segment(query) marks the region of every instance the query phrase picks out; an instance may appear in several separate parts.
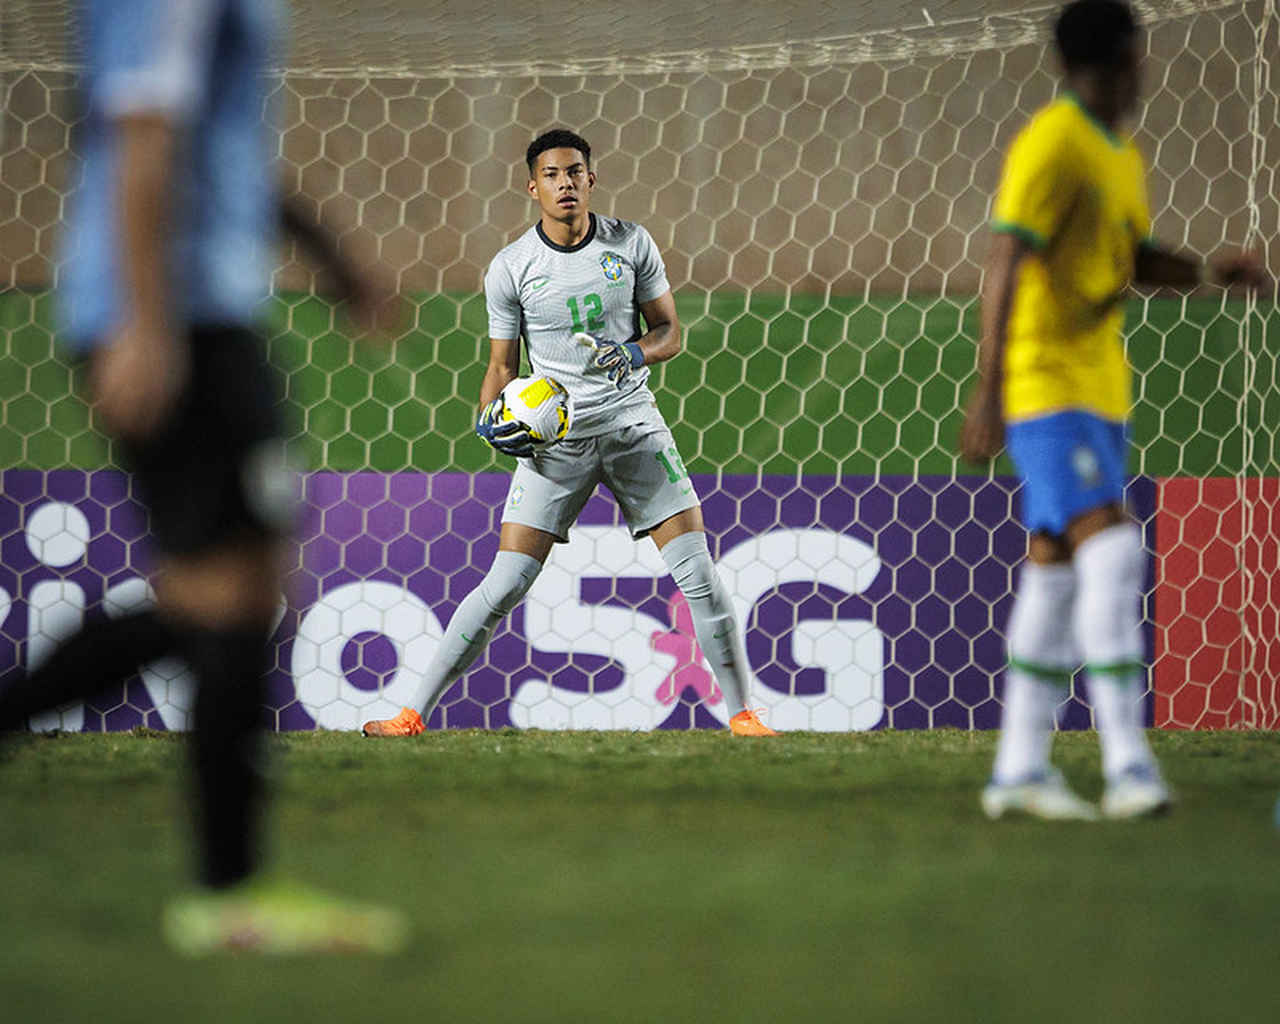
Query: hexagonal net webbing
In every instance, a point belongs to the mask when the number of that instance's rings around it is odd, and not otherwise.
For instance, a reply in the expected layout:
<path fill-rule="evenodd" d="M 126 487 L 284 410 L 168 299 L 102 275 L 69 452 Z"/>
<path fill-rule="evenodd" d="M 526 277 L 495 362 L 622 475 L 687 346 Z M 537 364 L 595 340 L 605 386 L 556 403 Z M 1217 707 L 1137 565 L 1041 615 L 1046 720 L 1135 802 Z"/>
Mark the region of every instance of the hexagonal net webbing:
<path fill-rule="evenodd" d="M 653 373 L 652 385 L 703 502 L 714 555 L 733 593 L 760 703 L 778 728 L 989 727 L 998 720 L 1004 625 L 1025 541 L 1010 464 L 980 473 L 953 454 L 962 401 L 974 373 L 978 291 L 992 195 L 1011 136 L 1059 87 L 1046 37 L 1053 4 L 945 2 L 909 9 L 887 3 L 668 3 L 572 11 L 561 20 L 514 16 L 498 3 L 309 0 L 293 4 L 292 49 L 272 79 L 282 178 L 360 259 L 379 259 L 410 302 L 411 322 L 389 347 L 359 347 L 314 271 L 286 247 L 266 315 L 271 360 L 282 374 L 308 509 L 278 636 L 270 705 L 280 728 L 349 727 L 399 707 L 461 598 L 480 580 L 493 554 L 509 468 L 471 433 L 487 349 L 482 274 L 495 252 L 533 223 L 522 152 L 535 133 L 559 124 L 583 132 L 595 151 L 594 210 L 645 224 L 663 253 L 685 332 L 685 352 Z M 1136 372 L 1130 499 L 1153 555 L 1147 602 L 1154 722 L 1169 726 L 1277 725 L 1279 515 L 1275 294 L 1135 293 L 1129 302 L 1128 351 Z M 15 0 L 0 15 L 0 468 L 0 662 L 34 658 L 84 617 L 145 599 L 145 522 L 56 345 L 57 236 L 72 178 L 75 56 L 64 1 Z M 614 501 L 603 490 L 485 654 L 445 698 L 434 725 L 649 728 L 722 723 L 724 705 L 690 633 L 688 615 L 650 542 L 632 543 Z M 1276 4 L 1173 1 L 1143 4 L 1146 100 L 1133 131 L 1146 159 L 1156 238 L 1200 254 L 1248 243 L 1278 266 Z M 179 665 L 152 667 L 111 701 L 57 716 L 66 727 L 186 726 L 189 683 Z M 1072 697 L 1063 722 L 1087 725 L 1089 709 Z"/>

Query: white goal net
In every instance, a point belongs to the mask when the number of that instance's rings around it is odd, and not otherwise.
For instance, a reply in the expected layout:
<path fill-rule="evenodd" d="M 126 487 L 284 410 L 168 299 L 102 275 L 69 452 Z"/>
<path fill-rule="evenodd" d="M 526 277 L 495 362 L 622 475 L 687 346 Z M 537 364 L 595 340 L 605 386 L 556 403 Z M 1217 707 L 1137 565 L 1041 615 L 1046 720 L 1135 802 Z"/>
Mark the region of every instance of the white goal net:
<path fill-rule="evenodd" d="M 458 602 L 478 582 L 493 554 L 507 470 L 470 432 L 487 343 L 481 281 L 489 258 L 533 221 L 522 154 L 532 136 L 554 125 L 574 128 L 592 143 L 599 177 L 594 208 L 645 224 L 663 251 L 686 333 L 686 352 L 653 375 L 654 388 L 703 500 L 713 552 L 735 598 L 760 703 L 782 730 L 996 725 L 1011 582 L 1025 546 L 1007 462 L 979 474 L 953 456 L 961 400 L 973 372 L 978 289 L 990 203 L 1007 141 L 1058 84 L 1046 38 L 1055 6 L 1014 3 L 759 2 L 593 6 L 537 17 L 489 0 L 302 0 L 293 4 L 293 48 L 273 90 L 283 176 L 362 258 L 379 258 L 412 302 L 413 323 L 389 350 L 355 348 L 308 268 L 285 252 L 269 311 L 272 359 L 285 376 L 309 511 L 277 640 L 270 705 L 279 728 L 346 728 L 399 709 Z M 1134 295 L 1128 345 L 1137 376 L 1131 499 L 1153 557 L 1147 604 L 1155 724 L 1180 727 L 1280 725 L 1280 629 L 1277 351 L 1280 320 L 1274 291 L 1255 297 Z M 59 225 L 73 176 L 75 49 L 66 0 L 7 0 L 0 20 L 0 670 L 34 660 L 83 619 L 146 601 L 144 522 L 57 349 L 51 307 Z M 446 698 L 434 725 L 635 728 L 709 726 L 726 717 L 679 598 L 651 544 L 631 542 L 612 499 L 601 493 L 484 656 Z M 1275 2 L 1166 1 L 1136 4 L 1146 26 L 1146 103 L 1137 121 L 1158 239 L 1202 253 L 1249 243 L 1280 270 L 1279 25 Z M 191 697 L 180 665 L 153 665 L 122 691 L 43 721 L 66 728 L 186 727 Z M 1073 700 L 1065 723 L 1088 724 L 1088 707 Z"/>

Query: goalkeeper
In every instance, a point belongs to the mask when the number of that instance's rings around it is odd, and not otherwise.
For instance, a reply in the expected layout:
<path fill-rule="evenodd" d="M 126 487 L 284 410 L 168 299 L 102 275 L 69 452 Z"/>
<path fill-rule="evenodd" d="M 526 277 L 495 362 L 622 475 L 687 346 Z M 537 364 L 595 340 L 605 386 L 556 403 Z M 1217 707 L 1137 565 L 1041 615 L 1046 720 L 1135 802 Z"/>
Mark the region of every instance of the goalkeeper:
<path fill-rule="evenodd" d="M 672 358 L 681 350 L 681 331 L 663 261 L 650 235 L 637 224 L 597 216 L 588 209 L 595 180 L 588 142 L 568 130 L 554 130 L 537 137 L 527 149 L 528 191 L 541 207 L 539 222 L 494 257 L 485 279 L 491 354 L 480 392 L 479 435 L 500 452 L 518 459 L 504 507 L 498 554 L 483 580 L 455 611 L 413 704 L 391 719 L 367 722 L 363 732 L 371 737 L 419 734 L 442 695 L 479 655 L 498 624 L 526 596 L 555 542 L 567 542 L 567 531 L 600 481 L 614 493 L 635 538 L 651 537 L 689 605 L 697 638 L 728 704 L 734 735 L 774 735 L 746 705 L 750 673 L 732 606 L 711 559 L 698 498 L 648 385 L 649 365 Z M 523 428 L 499 421 L 502 387 L 518 376 L 522 337 L 535 372 L 559 380 L 574 399 L 574 416 L 566 439 L 537 454 Z"/>
<path fill-rule="evenodd" d="M 1098 811 L 1071 791 L 1048 761 L 1055 713 L 1078 666 L 1084 664 L 1099 734 L 1105 787 L 1101 811 L 1112 818 L 1158 814 L 1172 800 L 1144 734 L 1144 695 L 1147 691 L 1140 603 L 1147 562 L 1141 531 L 1125 509 L 1126 426 L 1133 387 L 1122 344 L 1124 302 L 1132 283 L 1190 289 L 1204 280 L 1220 285 L 1257 285 L 1264 279 L 1259 262 L 1249 254 L 1231 254 L 1209 261 L 1172 253 L 1152 241 L 1142 158 L 1120 126 L 1139 101 L 1141 32 L 1128 5 L 1114 0 L 1080 0 L 1062 9 L 1054 33 L 1065 76 L 1064 93 L 1030 119 L 1010 147 L 994 209 L 993 236 L 985 272 L 978 382 L 971 396 L 961 436 L 961 454 L 976 462 L 993 458 L 1006 443 L 1023 485 L 1023 519 L 1031 536 L 1007 630 L 1008 661 L 1000 741 L 992 778 L 981 799 L 990 818 L 1016 811 L 1046 818 L 1093 818 Z"/>

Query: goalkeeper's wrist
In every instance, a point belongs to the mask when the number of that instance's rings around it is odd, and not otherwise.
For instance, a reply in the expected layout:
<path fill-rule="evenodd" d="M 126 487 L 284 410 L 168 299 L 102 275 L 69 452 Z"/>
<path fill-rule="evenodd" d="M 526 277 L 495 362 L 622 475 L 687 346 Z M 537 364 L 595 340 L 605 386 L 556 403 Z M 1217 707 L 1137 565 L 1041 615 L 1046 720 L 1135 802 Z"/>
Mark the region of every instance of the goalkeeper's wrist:
<path fill-rule="evenodd" d="M 624 342 L 624 347 L 628 353 L 630 364 L 633 369 L 638 369 L 645 364 L 645 355 L 640 345 L 636 342 L 632 341 Z"/>

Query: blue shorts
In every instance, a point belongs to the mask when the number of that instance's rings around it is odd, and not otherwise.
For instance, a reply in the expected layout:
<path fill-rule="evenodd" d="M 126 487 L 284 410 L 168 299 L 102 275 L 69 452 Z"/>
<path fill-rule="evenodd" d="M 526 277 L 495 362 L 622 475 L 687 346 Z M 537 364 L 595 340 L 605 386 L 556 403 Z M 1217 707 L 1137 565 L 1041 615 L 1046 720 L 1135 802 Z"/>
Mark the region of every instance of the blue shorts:
<path fill-rule="evenodd" d="M 1095 508 L 1123 502 L 1126 478 L 1127 431 L 1125 425 L 1083 411 L 1065 411 L 1007 425 L 1006 432 L 1007 449 L 1025 486 L 1023 496 L 1023 521 L 1029 532 L 1044 532 L 1057 536 L 1065 534 L 1068 524 L 1076 517 Z"/>

